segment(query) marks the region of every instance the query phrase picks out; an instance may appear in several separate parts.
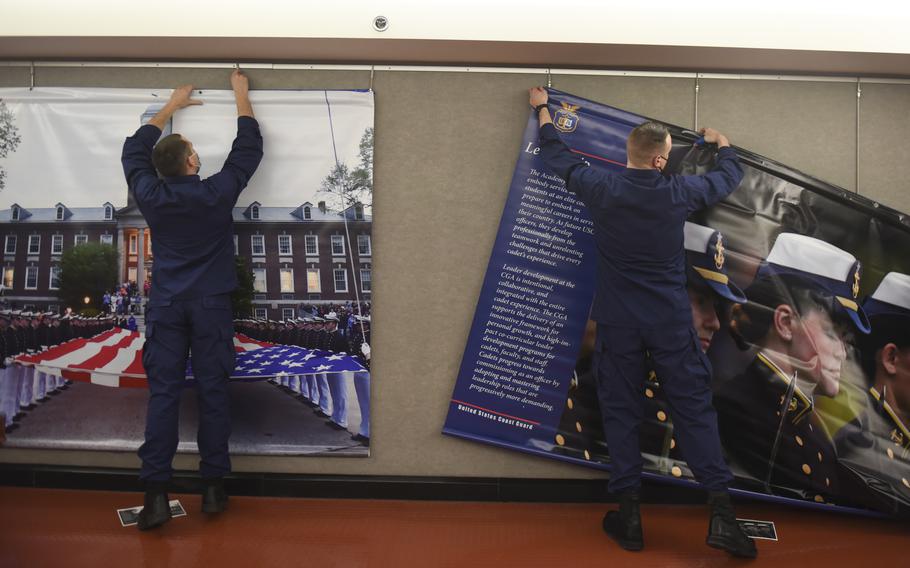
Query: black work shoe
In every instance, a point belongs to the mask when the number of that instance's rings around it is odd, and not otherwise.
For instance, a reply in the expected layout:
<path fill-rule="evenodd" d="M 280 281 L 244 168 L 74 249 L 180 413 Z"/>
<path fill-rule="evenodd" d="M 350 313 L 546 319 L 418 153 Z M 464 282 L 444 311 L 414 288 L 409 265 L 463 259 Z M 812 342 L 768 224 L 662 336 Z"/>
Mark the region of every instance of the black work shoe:
<path fill-rule="evenodd" d="M 149 490 L 145 492 L 144 505 L 138 516 L 137 525 L 139 530 L 145 531 L 160 526 L 171 519 L 171 514 L 167 492 L 156 490 Z"/>
<path fill-rule="evenodd" d="M 203 479 L 202 498 L 202 504 L 201 509 L 203 513 L 221 513 L 227 508 L 228 497 L 224 489 L 222 478 L 212 478 L 210 479 Z"/>
<path fill-rule="evenodd" d="M 634 492 L 620 493 L 620 511 L 609 511 L 603 519 L 603 529 L 610 537 L 617 541 L 623 549 L 631 551 L 641 551 L 644 545 L 639 506 L 639 494 Z"/>
<path fill-rule="evenodd" d="M 709 497 L 709 503 L 711 510 L 708 535 L 705 541 L 709 546 L 724 550 L 734 556 L 748 558 L 757 558 L 757 549 L 752 539 L 745 534 L 737 521 L 730 497 L 727 492 L 710 492 Z"/>

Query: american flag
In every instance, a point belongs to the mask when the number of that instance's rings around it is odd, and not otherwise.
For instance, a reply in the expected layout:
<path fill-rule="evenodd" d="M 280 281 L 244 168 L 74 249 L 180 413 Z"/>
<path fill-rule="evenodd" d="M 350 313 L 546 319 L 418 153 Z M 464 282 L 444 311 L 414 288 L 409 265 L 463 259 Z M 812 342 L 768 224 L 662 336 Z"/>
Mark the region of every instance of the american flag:
<path fill-rule="evenodd" d="M 75 339 L 34 354 L 16 356 L 13 361 L 23 366 L 34 367 L 36 371 L 62 377 L 66 379 L 114 387 L 147 387 L 146 373 L 142 363 L 142 349 L 145 339 L 141 333 L 122 329 L 112 329 L 88 339 Z M 237 332 L 234 337 L 234 345 L 237 355 L 232 380 L 260 380 L 277 376 L 288 376 L 350 371 L 367 371 L 355 358 L 346 354 L 338 354 L 327 351 L 309 350 L 294 346 L 277 345 L 252 339 Z M 192 376 L 191 361 L 188 365 L 188 379 Z M 251 356 L 261 352 L 262 356 L 256 357 Z"/>

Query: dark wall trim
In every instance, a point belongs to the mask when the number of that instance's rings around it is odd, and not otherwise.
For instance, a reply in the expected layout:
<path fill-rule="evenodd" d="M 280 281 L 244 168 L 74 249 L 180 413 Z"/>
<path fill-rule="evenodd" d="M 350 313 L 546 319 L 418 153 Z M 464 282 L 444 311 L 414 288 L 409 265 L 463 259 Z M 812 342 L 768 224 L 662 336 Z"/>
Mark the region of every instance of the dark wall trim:
<path fill-rule="evenodd" d="M 536 67 L 693 72 L 831 75 L 910 78 L 910 54 L 870 53 L 713 47 L 487 41 L 315 38 L 139 37 L 23 37 L 0 37 L 0 59 L 13 60 L 110 61 L 186 61 L 295 63 Z"/>
<path fill-rule="evenodd" d="M 612 502 L 613 498 L 606 492 L 606 480 L 436 477 L 311 475 L 236 473 L 225 479 L 226 489 L 231 495 L 307 498 L 332 498 L 509 502 Z M 0 485 L 21 487 L 136 492 L 143 491 L 136 470 L 69 467 L 20 464 L 0 464 Z M 704 493 L 698 490 L 651 483 L 646 481 L 643 487 L 643 498 L 646 502 L 692 504 L 705 502 Z M 169 489 L 175 493 L 190 493 L 198 491 L 199 477 L 194 474 L 176 472 Z"/>

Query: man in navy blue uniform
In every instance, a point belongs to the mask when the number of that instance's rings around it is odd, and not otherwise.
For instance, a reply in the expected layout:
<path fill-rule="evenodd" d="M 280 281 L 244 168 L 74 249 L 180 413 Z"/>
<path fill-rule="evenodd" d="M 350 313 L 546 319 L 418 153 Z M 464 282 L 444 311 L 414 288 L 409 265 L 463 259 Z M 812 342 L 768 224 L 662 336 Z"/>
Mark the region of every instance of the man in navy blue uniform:
<path fill-rule="evenodd" d="M 644 548 L 638 498 L 642 463 L 639 445 L 639 429 L 643 416 L 643 387 L 647 372 L 645 355 L 648 351 L 668 399 L 682 453 L 701 484 L 708 490 L 711 513 L 707 543 L 737 556 L 754 557 L 757 553 L 754 544 L 739 528 L 727 489 L 733 477 L 724 460 L 710 390 L 711 367 L 694 330 L 690 303 L 687 291 L 683 227 L 690 214 L 722 200 L 736 188 L 744 175 L 726 137 L 712 128 L 700 131 L 706 142 L 719 146 L 714 170 L 703 176 L 663 176 L 673 143 L 665 126 L 650 122 L 637 126 L 627 139 L 627 166 L 622 172 L 608 173 L 591 167 L 561 141 L 548 110 L 548 92 L 538 87 L 530 89 L 529 102 L 538 114 L 540 126 L 539 142 L 544 162 L 588 208 L 593 220 L 597 254 L 597 288 L 591 317 L 597 322 L 595 364 L 598 396 L 604 419 L 604 431 L 612 462 L 609 490 L 619 496 L 620 509 L 605 516 L 603 529 L 629 551 Z"/>
<path fill-rule="evenodd" d="M 155 277 L 147 307 L 143 363 L 147 372 L 150 393 L 144 443 L 138 451 L 142 462 L 140 477 L 146 485 L 145 505 L 137 523 L 140 530 L 152 528 L 170 520 L 166 486 L 172 475 L 172 460 L 178 444 L 178 415 L 180 396 L 185 384 L 186 361 L 191 351 L 198 394 L 200 471 L 203 482 L 202 512 L 221 512 L 228 501 L 221 480 L 230 470 L 228 443 L 231 430 L 227 381 L 234 365 L 233 331 L 230 294 L 237 286 L 233 250 L 232 208 L 262 159 L 262 137 L 248 95 L 248 78 L 237 69 L 230 75 L 238 112 L 237 135 L 221 171 L 206 179 L 199 178 L 200 159 L 191 142 L 177 133 L 157 140 L 175 111 L 202 102 L 191 98 L 192 85 L 176 88 L 166 106 L 124 143 L 122 162 L 128 185 L 154 236 Z"/>

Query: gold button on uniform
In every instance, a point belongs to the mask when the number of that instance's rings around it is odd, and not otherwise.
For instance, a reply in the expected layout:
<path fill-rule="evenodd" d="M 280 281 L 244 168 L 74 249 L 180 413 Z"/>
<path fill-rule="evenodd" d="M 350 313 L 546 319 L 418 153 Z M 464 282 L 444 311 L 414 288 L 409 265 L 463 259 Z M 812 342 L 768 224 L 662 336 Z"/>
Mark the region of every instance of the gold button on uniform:
<path fill-rule="evenodd" d="M 821 462 L 823 461 L 823 457 L 821 452 L 820 451 L 817 453 L 818 461 Z"/>
<path fill-rule="evenodd" d="M 575 427 L 576 425 L 576 429 L 579 433 L 582 432 L 582 426 L 580 422 L 576 422 Z"/>
<path fill-rule="evenodd" d="M 673 466 L 671 469 L 671 474 L 675 477 L 681 477 L 682 473 L 681 468 L 677 466 Z"/>
<path fill-rule="evenodd" d="M 591 459 L 590 454 L 588 450 L 586 450 L 585 449 L 584 454 L 586 460 L 590 460 Z"/>
<path fill-rule="evenodd" d="M 569 409 L 573 409 L 574 407 L 574 403 L 572 399 L 570 398 L 568 399 L 567 400 L 567 405 Z"/>
<path fill-rule="evenodd" d="M 650 388 L 646 388 L 645 393 L 646 397 L 649 398 L 653 398 L 654 396 L 654 392 Z"/>
<path fill-rule="evenodd" d="M 804 445 L 803 441 L 801 437 L 797 435 L 796 437 L 795 435 L 795 440 L 798 445 L 802 447 Z"/>
<path fill-rule="evenodd" d="M 831 483 L 830 484 L 830 479 L 826 477 L 825 480 L 826 486 L 829 487 L 830 487 Z"/>
<path fill-rule="evenodd" d="M 890 459 L 894 459 L 894 453 L 892 449 L 891 448 L 887 448 L 886 452 L 889 458 Z"/>
<path fill-rule="evenodd" d="M 663 422 L 667 420 L 667 416 L 665 412 L 661 410 L 662 411 L 658 411 L 656 415 L 659 421 Z"/>
<path fill-rule="evenodd" d="M 555 438 L 557 444 L 561 446 L 565 445 L 565 441 L 564 437 L 560 434 L 557 434 Z"/>
<path fill-rule="evenodd" d="M 811 467 L 807 464 L 803 464 L 802 466 L 802 470 L 806 475 L 810 475 L 812 470 L 811 471 Z"/>
<path fill-rule="evenodd" d="M 814 499 L 815 501 L 819 503 L 823 503 L 825 502 L 824 498 L 820 495 L 816 495 Z"/>
<path fill-rule="evenodd" d="M 670 445 L 670 449 L 674 449 L 676 445 L 675 439 L 671 438 Z"/>
<path fill-rule="evenodd" d="M 909 482 L 907 478 L 902 478 L 902 482 L 909 490 L 910 488 L 910 480 Z"/>

